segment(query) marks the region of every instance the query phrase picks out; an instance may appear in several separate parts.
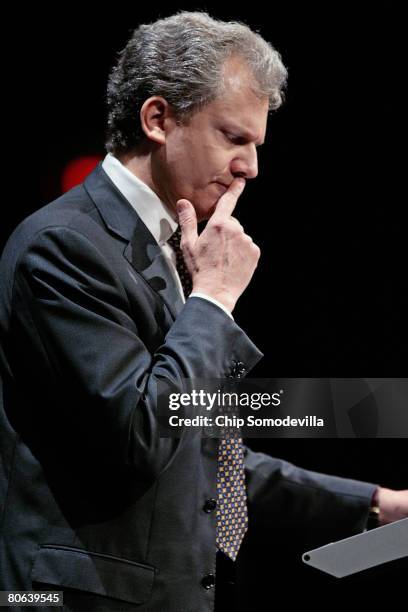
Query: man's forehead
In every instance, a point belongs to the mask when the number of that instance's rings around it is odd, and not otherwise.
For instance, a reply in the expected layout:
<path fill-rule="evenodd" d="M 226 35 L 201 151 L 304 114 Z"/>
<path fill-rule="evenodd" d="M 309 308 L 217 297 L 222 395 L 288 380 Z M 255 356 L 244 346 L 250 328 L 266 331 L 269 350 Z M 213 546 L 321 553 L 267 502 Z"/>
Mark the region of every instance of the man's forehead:
<path fill-rule="evenodd" d="M 269 100 L 267 96 L 260 97 L 256 92 L 257 86 L 253 74 L 246 63 L 240 57 L 232 57 L 224 64 L 223 71 L 223 76 L 224 86 L 222 94 L 213 102 L 212 107 L 213 112 L 221 116 L 235 120 L 250 130 L 260 131 L 263 125 L 265 130 L 269 108 Z"/>

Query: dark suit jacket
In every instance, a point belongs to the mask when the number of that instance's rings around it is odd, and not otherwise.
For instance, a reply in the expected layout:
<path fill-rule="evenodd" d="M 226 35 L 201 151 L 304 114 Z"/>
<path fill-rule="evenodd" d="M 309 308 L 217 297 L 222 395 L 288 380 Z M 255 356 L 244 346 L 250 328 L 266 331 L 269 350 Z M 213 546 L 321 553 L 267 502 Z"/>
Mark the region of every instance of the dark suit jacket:
<path fill-rule="evenodd" d="M 131 610 L 181 612 L 207 612 L 213 608 L 214 592 L 211 576 L 215 573 L 215 512 L 207 500 L 216 499 L 216 439 L 203 440 L 189 429 L 178 440 L 159 437 L 155 401 L 155 381 L 166 380 L 178 385 L 181 378 L 221 378 L 236 373 L 240 361 L 249 372 L 262 355 L 234 321 L 212 303 L 196 297 L 182 303 L 160 249 L 140 219 L 99 166 L 83 183 L 26 219 L 13 234 L 4 251 L 1 266 L 0 328 L 1 332 L 1 455 L 0 490 L 2 503 L 0 559 L 0 589 L 54 588 L 65 592 L 66 610 Z M 362 530 L 374 486 L 304 471 L 287 463 L 246 449 L 246 468 L 250 524 L 335 522 L 354 532 Z"/>

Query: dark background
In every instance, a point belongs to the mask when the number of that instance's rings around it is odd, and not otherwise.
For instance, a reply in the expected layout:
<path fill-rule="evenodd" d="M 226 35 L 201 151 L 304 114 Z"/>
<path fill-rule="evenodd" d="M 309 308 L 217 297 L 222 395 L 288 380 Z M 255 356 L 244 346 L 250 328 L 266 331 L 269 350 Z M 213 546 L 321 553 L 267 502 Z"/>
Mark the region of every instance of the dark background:
<path fill-rule="evenodd" d="M 211 3 L 153 5 L 151 9 L 113 5 L 101 10 L 96 4 L 88 16 L 76 6 L 27 12 L 9 19 L 8 25 L 14 42 L 6 47 L 3 74 L 8 109 L 3 116 L 4 192 L 1 232 L 1 244 L 22 218 L 59 195 L 61 170 L 69 160 L 82 155 L 104 155 L 105 106 L 104 99 L 107 76 L 117 54 L 137 25 L 180 10 L 205 9 L 218 18 L 242 20 L 258 31 L 280 51 L 289 70 L 289 84 L 285 106 L 269 120 L 267 143 L 261 148 L 259 178 L 249 183 L 238 204 L 236 216 L 262 249 L 262 259 L 252 282 L 234 312 L 236 320 L 266 355 L 251 375 L 255 377 L 363 377 L 406 376 L 408 328 L 407 317 L 406 229 L 403 199 L 403 155 L 406 133 L 402 96 L 406 71 L 402 65 L 402 17 L 392 3 L 360 4 L 300 5 L 288 2 L 284 7 L 271 4 L 243 9 L 226 4 L 222 9 Z M 367 480 L 396 488 L 408 488 L 406 440 L 290 440 L 249 440 L 249 446 L 318 471 Z M 311 585 L 317 589 L 328 584 L 335 593 L 359 586 L 362 592 L 377 592 L 379 584 L 401 585 L 408 566 L 391 566 L 338 582 L 301 565 L 298 557 L 309 543 L 309 534 L 285 537 L 257 542 L 247 580 L 247 595 L 255 606 L 277 585 L 284 587 L 289 602 Z M 271 562 L 270 546 L 276 552 Z"/>

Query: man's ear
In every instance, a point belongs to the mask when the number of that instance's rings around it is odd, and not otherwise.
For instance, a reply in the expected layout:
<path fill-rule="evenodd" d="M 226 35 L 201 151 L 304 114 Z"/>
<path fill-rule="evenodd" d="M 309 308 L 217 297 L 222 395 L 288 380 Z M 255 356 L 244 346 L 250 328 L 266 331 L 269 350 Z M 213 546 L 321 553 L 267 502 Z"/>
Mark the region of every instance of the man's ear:
<path fill-rule="evenodd" d="M 148 139 L 158 144 L 164 144 L 166 139 L 166 124 L 173 115 L 169 103 L 162 97 L 158 96 L 154 96 L 149 98 L 144 102 L 140 112 L 140 119 L 142 128 L 147 138 Z"/>

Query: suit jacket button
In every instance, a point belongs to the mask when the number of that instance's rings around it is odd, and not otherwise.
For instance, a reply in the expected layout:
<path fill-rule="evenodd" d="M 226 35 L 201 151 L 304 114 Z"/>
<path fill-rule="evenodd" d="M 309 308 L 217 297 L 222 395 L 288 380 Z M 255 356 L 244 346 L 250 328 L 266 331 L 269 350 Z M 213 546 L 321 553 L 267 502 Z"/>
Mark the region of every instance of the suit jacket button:
<path fill-rule="evenodd" d="M 203 588 L 208 589 L 213 588 L 215 585 L 215 576 L 212 574 L 208 574 L 204 576 L 201 581 L 201 586 L 202 584 Z"/>
<path fill-rule="evenodd" d="M 245 364 L 242 362 L 238 362 L 236 365 L 237 371 L 242 375 L 244 375 L 245 374 L 247 370 Z"/>
<path fill-rule="evenodd" d="M 239 379 L 241 378 L 246 374 L 247 370 L 247 369 L 244 363 L 239 361 L 240 362 L 234 361 L 233 364 L 229 378 L 230 377 Z"/>
<path fill-rule="evenodd" d="M 214 499 L 209 499 L 207 500 L 206 500 L 203 506 L 203 508 L 204 512 L 209 513 L 213 512 L 215 509 L 217 505 L 217 501 Z"/>

